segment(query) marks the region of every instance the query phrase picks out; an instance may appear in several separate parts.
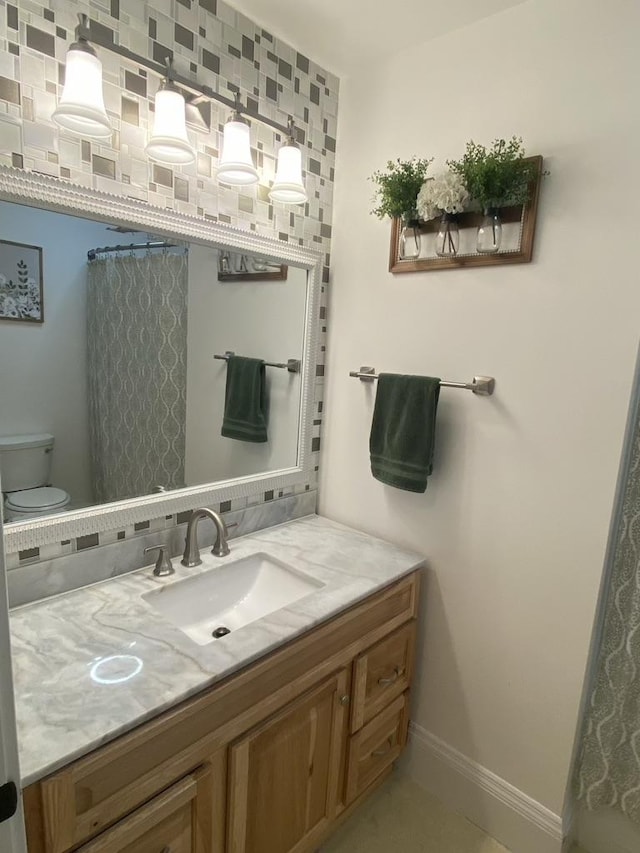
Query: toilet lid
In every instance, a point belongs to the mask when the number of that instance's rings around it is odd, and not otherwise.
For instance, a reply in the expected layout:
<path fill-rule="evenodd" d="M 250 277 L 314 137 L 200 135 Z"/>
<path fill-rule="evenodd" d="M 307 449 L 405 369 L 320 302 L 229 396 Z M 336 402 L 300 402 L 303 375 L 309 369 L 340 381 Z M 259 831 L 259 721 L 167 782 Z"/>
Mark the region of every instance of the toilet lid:
<path fill-rule="evenodd" d="M 8 509 L 31 511 L 54 508 L 63 505 L 69 501 L 70 497 L 64 490 L 54 487 L 41 487 L 15 492 L 10 494 L 7 499 L 6 505 Z"/>

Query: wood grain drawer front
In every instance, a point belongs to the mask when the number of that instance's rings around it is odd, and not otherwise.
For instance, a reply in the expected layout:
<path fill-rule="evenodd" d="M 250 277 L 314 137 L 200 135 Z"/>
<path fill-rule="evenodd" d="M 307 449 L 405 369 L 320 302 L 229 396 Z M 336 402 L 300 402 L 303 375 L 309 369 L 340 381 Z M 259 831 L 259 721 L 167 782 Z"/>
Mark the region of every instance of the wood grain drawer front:
<path fill-rule="evenodd" d="M 343 739 L 347 736 L 347 720 L 346 704 L 340 701 L 348 687 L 348 673 L 343 669 L 233 745 L 230 750 L 228 853 L 291 853 L 295 851 L 311 849 L 315 839 L 326 830 L 336 811 Z"/>
<path fill-rule="evenodd" d="M 347 805 L 357 798 L 401 753 L 406 743 L 408 724 L 408 692 L 396 699 L 376 717 L 350 739 L 347 770 L 346 799 Z"/>
<path fill-rule="evenodd" d="M 413 666 L 416 628 L 414 620 L 394 632 L 372 647 L 356 659 L 354 673 L 354 687 L 351 724 L 351 731 L 355 732 L 375 716 L 396 697 L 403 693 L 410 685 Z"/>
<path fill-rule="evenodd" d="M 113 827 L 79 849 L 76 853 L 199 853 L 204 851 L 201 845 L 196 845 L 196 808 L 198 793 L 198 781 L 195 775 L 190 775 Z"/>

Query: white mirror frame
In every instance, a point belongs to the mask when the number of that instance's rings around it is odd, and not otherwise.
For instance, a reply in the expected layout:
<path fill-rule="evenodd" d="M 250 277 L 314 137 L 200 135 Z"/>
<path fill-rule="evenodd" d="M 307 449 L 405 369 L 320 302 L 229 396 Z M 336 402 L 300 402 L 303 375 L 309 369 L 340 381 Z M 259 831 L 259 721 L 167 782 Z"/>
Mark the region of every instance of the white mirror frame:
<path fill-rule="evenodd" d="M 12 524 L 4 530 L 5 550 L 12 552 L 127 526 L 151 519 L 267 491 L 308 483 L 312 472 L 312 443 L 314 392 L 317 356 L 322 257 L 319 253 L 281 241 L 208 220 L 149 205 L 143 201 L 93 190 L 55 178 L 0 166 L 0 200 L 13 202 L 114 224 L 129 226 L 155 234 L 218 248 L 230 248 L 253 253 L 278 262 L 308 269 L 307 296 L 301 378 L 302 382 L 298 442 L 298 464 L 294 467 L 105 504 L 30 521 Z"/>

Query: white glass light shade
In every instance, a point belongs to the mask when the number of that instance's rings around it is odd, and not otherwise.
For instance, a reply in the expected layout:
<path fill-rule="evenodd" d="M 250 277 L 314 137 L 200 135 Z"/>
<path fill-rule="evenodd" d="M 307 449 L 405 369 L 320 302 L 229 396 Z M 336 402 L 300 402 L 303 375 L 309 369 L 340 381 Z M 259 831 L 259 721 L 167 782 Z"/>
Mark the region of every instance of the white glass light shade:
<path fill-rule="evenodd" d="M 282 145 L 278 153 L 276 176 L 269 194 L 271 200 L 288 204 L 301 204 L 307 201 L 308 197 L 302 179 L 302 154 L 300 148 L 294 144 Z"/>
<path fill-rule="evenodd" d="M 52 117 L 57 124 L 66 129 L 86 137 L 103 138 L 111 137 L 112 131 L 110 122 L 105 109 L 102 85 L 102 64 L 92 51 L 73 44 L 67 53 L 64 88 L 57 107 Z"/>
<path fill-rule="evenodd" d="M 222 152 L 219 162 L 217 173 L 218 182 L 234 185 L 246 185 L 258 182 L 259 174 L 253 163 L 250 144 L 250 127 L 243 121 L 233 118 L 224 125 Z"/>
<path fill-rule="evenodd" d="M 158 162 L 171 165 L 192 163 L 195 159 L 195 153 L 189 141 L 186 130 L 185 107 L 185 99 L 181 93 L 170 86 L 159 89 L 155 97 L 155 108 L 153 130 L 145 149 L 147 156 L 151 159 Z"/>

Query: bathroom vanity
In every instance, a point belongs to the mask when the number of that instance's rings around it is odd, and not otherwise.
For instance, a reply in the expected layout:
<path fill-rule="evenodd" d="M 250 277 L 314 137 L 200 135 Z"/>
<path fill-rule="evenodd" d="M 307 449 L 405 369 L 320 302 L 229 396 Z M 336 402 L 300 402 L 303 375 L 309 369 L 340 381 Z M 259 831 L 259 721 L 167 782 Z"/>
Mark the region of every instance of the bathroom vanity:
<path fill-rule="evenodd" d="M 188 365 L 201 365 L 187 385 L 187 413 L 178 420 L 186 449 L 175 483 L 154 471 L 142 487 L 86 499 L 82 508 L 9 523 L 3 534 L 11 587 L 22 603 L 31 585 L 48 597 L 11 611 L 11 635 L 18 736 L 29 853 L 301 853 L 315 849 L 390 770 L 406 741 L 421 557 L 314 515 L 231 540 L 231 555 L 217 558 L 203 550 L 203 565 L 186 569 L 174 558 L 175 575 L 155 578 L 151 568 L 125 573 L 143 562 L 143 547 L 165 544 L 174 555 L 185 518 L 195 507 L 214 507 L 245 531 L 297 515 L 294 505 L 309 497 L 315 507 L 322 406 L 324 256 L 293 241 L 273 239 L 204 218 L 0 166 L 0 199 L 16 206 L 13 222 L 31 206 L 44 216 L 72 214 L 74 239 L 81 216 L 89 232 L 97 224 L 188 245 L 187 330 Z M 254 445 L 247 465 L 245 445 L 213 447 L 221 408 L 189 414 L 189 406 L 209 405 L 212 387 L 225 388 L 226 356 L 229 352 L 264 359 L 273 402 L 286 403 L 286 412 L 270 408 L 270 439 L 259 459 Z M 223 282 L 212 287 L 210 272 L 229 251 L 288 267 L 287 282 Z M 155 339 L 152 317 L 141 318 L 141 340 Z M 138 446 L 159 431 L 155 423 L 141 427 Z M 77 466 L 79 441 L 69 441 L 73 471 Z M 213 470 L 210 461 L 234 462 L 228 470 Z M 146 350 L 139 358 L 155 364 L 156 356 Z M 205 305 L 191 301 L 196 292 L 206 299 Z M 118 457 L 139 460 L 138 450 Z M 196 360 L 188 341 L 200 346 Z M 129 411 L 119 400 L 113 412 Z M 156 418 L 158 406 L 143 407 Z"/>
<path fill-rule="evenodd" d="M 406 742 L 417 611 L 420 557 L 315 515 L 233 541 L 231 556 L 216 559 L 204 551 L 202 567 L 178 570 L 171 578 L 154 578 L 149 569 L 16 610 L 12 622 L 16 668 L 16 687 L 29 853 L 245 853 L 283 853 L 313 850 L 387 775 Z M 264 555 L 314 582 L 315 589 L 298 600 L 208 643 L 195 641 L 150 602 L 183 584 Z"/>

